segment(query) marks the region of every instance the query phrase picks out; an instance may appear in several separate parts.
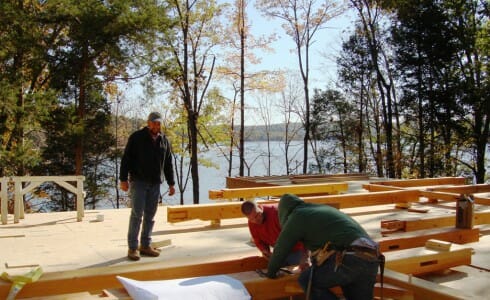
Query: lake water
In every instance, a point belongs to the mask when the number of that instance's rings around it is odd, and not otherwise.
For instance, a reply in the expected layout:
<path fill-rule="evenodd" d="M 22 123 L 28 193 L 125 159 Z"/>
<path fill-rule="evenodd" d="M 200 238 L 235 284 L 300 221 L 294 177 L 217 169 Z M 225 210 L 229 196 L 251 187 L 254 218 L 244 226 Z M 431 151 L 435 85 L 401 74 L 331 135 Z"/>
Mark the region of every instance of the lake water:
<path fill-rule="evenodd" d="M 267 142 L 245 142 L 245 176 L 286 175 L 286 167 L 283 142 L 274 141 L 270 143 L 271 160 L 270 171 L 268 173 L 268 159 Z M 209 151 L 211 152 L 201 154 L 203 158 L 213 161 L 219 168 L 210 168 L 199 165 L 199 172 L 200 196 L 200 203 L 211 203 L 208 199 L 208 191 L 211 189 L 221 189 L 226 187 L 226 178 L 228 175 L 228 160 L 218 151 Z M 290 168 L 294 168 L 298 169 L 294 173 L 302 172 L 302 165 L 301 163 L 303 155 L 303 146 L 302 141 L 295 141 L 290 145 L 289 158 L 294 158 Z M 190 182 L 184 194 L 184 204 L 192 204 L 192 185 Z M 239 172 L 239 160 L 238 153 L 234 153 L 233 161 L 232 176 L 238 176 Z M 180 195 L 175 195 L 171 197 L 164 195 L 163 199 L 165 203 L 172 204 L 179 204 Z M 163 189 L 166 191 L 167 187 L 164 183 Z"/>
<path fill-rule="evenodd" d="M 268 159 L 267 154 L 267 142 L 254 142 L 245 142 L 245 157 L 247 163 L 245 169 L 245 176 L 254 176 L 283 175 L 287 174 L 286 169 L 284 150 L 284 143 L 279 141 L 274 141 L 270 143 L 271 149 L 271 167 L 270 174 L 267 170 Z M 218 151 L 210 151 L 201 155 L 201 156 L 214 162 L 219 168 L 209 168 L 202 165 L 199 166 L 200 192 L 200 203 L 211 203 L 207 196 L 210 189 L 221 189 L 226 187 L 226 178 L 228 175 L 228 163 L 225 157 Z M 302 174 L 303 141 L 293 141 L 289 149 L 290 168 L 296 168 L 290 174 Z M 168 205 L 176 205 L 180 203 L 180 194 L 178 190 L 174 196 L 168 196 L 167 191 L 167 185 L 163 183 L 162 188 L 163 202 Z M 192 204 L 192 184 L 190 181 L 185 192 L 184 190 L 184 204 Z M 239 162 L 238 153 L 234 153 L 233 164 L 232 177 L 238 176 L 239 170 Z M 115 204 L 108 201 L 104 203 L 102 201 L 96 205 L 99 208 L 114 208 Z M 313 157 L 311 153 L 309 155 L 309 162 L 313 162 Z M 490 150 L 486 155 L 490 156 Z"/>

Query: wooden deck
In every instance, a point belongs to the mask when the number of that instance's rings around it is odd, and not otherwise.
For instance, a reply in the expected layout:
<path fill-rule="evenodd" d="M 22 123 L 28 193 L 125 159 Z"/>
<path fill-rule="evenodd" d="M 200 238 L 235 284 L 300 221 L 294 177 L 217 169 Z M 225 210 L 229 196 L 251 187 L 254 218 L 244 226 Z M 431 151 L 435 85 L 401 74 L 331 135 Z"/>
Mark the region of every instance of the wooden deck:
<path fill-rule="evenodd" d="M 95 299 L 129 299 L 114 275 L 119 275 L 138 280 L 157 280 L 214 274 L 229 274 L 241 280 L 255 299 L 268 299 L 273 296 L 288 296 L 301 294 L 294 276 L 284 277 L 283 281 L 270 281 L 259 277 L 253 270 L 265 267 L 265 263 L 260 257 L 256 257 L 259 253 L 250 243 L 250 238 L 245 217 L 223 218 L 219 227 L 209 226 L 208 220 L 190 219 L 183 222 L 171 223 L 166 219 L 168 211 L 180 206 L 170 207 L 161 206 L 158 211 L 154 231 L 154 243 L 163 250 L 159 258 L 143 258 L 137 262 L 131 262 L 126 259 L 126 236 L 130 209 L 86 211 L 84 219 L 79 222 L 73 212 L 28 215 L 18 223 L 13 223 L 11 214 L 6 225 L 0 225 L 0 272 L 5 272 L 12 276 L 25 274 L 37 266 L 41 266 L 44 272 L 38 281 L 26 285 L 18 295 L 18 299 L 67 299 Z M 487 296 L 490 265 L 490 226 L 485 216 L 490 212 L 488 205 L 475 204 L 475 216 L 480 219 L 473 229 L 460 229 L 454 227 L 455 202 L 450 200 L 431 201 L 420 192 L 429 190 L 428 186 L 399 187 L 378 184 L 392 190 L 369 192 L 358 188 L 363 185 L 372 186 L 377 182 L 349 182 L 349 192 L 362 190 L 363 195 L 329 195 L 326 203 L 351 203 L 349 207 L 339 207 L 361 223 L 366 230 L 379 242 L 388 259 L 385 281 L 389 286 L 387 293 L 394 299 L 482 299 Z M 451 251 L 435 251 L 423 247 L 430 238 L 452 242 Z M 445 184 L 439 187 L 431 185 L 431 192 L 457 194 L 461 191 L 448 190 L 460 186 L 467 190 L 464 184 Z M 386 230 L 382 221 L 399 221 L 394 226 L 410 228 L 414 230 Z M 0 281 L 0 299 L 5 298 L 10 288 L 10 282 Z M 401 209 L 394 206 L 398 201 L 412 203 L 411 209 Z M 426 222 L 439 223 L 445 219 L 443 226 L 420 226 Z M 480 186 L 476 194 L 483 199 L 487 199 Z M 104 222 L 96 221 L 99 214 L 104 214 Z M 361 206 L 351 205 L 362 202 L 367 205 Z M 224 204 L 235 205 L 241 203 L 225 202 Z M 415 194 L 419 201 L 412 202 Z"/>

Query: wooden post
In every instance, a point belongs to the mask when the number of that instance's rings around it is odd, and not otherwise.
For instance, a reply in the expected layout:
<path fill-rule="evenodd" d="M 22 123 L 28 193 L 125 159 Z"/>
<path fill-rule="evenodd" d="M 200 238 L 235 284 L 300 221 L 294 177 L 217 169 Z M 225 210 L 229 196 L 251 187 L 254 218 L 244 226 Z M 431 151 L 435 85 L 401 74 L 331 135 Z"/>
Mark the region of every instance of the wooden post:
<path fill-rule="evenodd" d="M 21 189 L 22 189 L 21 182 L 17 181 L 14 176 L 14 223 L 19 223 L 19 218 L 21 218 L 21 206 L 23 206 L 23 199 Z M 22 213 L 22 217 L 23 219 L 23 215 Z"/>
<path fill-rule="evenodd" d="M 0 180 L 1 187 L 0 191 L 0 195 L 1 207 L 0 205 L 1 213 L 1 220 L 2 224 L 7 224 L 8 214 L 8 180 L 6 177 L 2 177 Z"/>
<path fill-rule="evenodd" d="M 77 221 L 80 222 L 84 216 L 84 196 L 83 183 L 84 177 L 82 176 L 77 176 L 77 191 L 76 195 L 77 199 Z"/>

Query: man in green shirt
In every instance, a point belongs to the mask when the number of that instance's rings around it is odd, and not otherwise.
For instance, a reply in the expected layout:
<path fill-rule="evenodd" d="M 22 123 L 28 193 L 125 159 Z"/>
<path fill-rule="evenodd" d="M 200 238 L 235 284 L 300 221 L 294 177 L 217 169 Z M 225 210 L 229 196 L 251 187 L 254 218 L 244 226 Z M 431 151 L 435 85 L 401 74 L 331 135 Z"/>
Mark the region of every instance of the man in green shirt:
<path fill-rule="evenodd" d="M 372 241 L 364 229 L 357 222 L 347 215 L 332 207 L 325 205 L 306 203 L 295 195 L 286 194 L 281 197 L 279 204 L 279 218 L 282 228 L 272 255 L 269 260 L 267 276 L 271 278 L 275 278 L 282 262 L 297 242 L 301 241 L 307 249 L 312 252 L 312 267 L 302 272 L 298 281 L 311 300 L 322 299 L 338 299 L 335 294 L 330 291 L 331 287 L 340 286 L 346 299 L 373 299 L 373 291 L 379 264 L 379 248 L 376 242 Z"/>

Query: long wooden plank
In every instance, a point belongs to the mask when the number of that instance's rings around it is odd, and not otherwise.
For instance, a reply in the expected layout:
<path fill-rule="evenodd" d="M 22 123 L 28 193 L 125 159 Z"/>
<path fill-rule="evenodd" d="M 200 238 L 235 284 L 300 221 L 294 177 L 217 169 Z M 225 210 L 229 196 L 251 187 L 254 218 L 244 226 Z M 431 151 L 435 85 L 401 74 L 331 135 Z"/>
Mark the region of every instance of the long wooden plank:
<path fill-rule="evenodd" d="M 437 200 L 450 201 L 454 202 L 457 201 L 460 196 L 460 194 L 446 192 L 436 191 L 419 191 L 421 197 L 427 197 L 429 201 L 433 202 L 433 200 Z"/>
<path fill-rule="evenodd" d="M 363 193 L 307 197 L 301 197 L 305 202 L 329 205 L 339 208 L 347 208 L 396 203 L 406 203 L 418 201 L 418 191 L 403 190 L 398 191 L 371 193 Z M 241 210 L 241 202 L 223 202 L 217 203 L 195 205 L 167 206 L 167 222 L 173 223 L 197 219 L 205 221 L 212 221 L 216 222 L 223 219 L 238 218 L 243 217 Z M 260 201 L 257 203 L 272 203 L 269 201 Z"/>
<path fill-rule="evenodd" d="M 363 183 L 362 188 L 365 189 L 370 192 L 378 192 L 391 191 L 395 191 L 406 190 L 406 189 L 402 187 L 398 187 L 385 185 L 373 183 L 369 183 L 371 184 L 364 184 Z"/>
<path fill-rule="evenodd" d="M 476 184 L 472 185 L 468 185 L 454 186 L 447 187 L 449 186 L 434 187 L 430 188 L 431 191 L 435 191 L 451 193 L 462 194 L 466 194 L 485 193 L 489 193 L 490 191 L 490 184 Z"/>
<path fill-rule="evenodd" d="M 378 277 L 378 282 L 375 286 L 374 295 L 379 299 L 381 295 L 388 299 L 397 299 L 401 300 L 418 299 L 440 299 L 444 300 L 448 299 L 469 299 L 467 294 L 427 281 L 416 278 L 413 279 L 403 274 L 390 270 L 385 270 L 383 290 L 381 288 Z M 304 294 L 298 283 L 298 274 L 285 275 L 276 279 L 262 278 L 252 271 L 229 274 L 228 275 L 242 282 L 254 300 L 277 299 L 302 295 Z M 131 298 L 124 288 L 104 289 L 103 295 L 108 296 L 112 299 L 125 300 L 130 300 Z M 339 296 L 343 295 L 339 287 L 335 287 L 330 290 Z M 400 285 L 395 285 L 388 282 L 396 282 Z M 60 296 L 54 296 L 54 299 L 59 299 Z"/>
<path fill-rule="evenodd" d="M 292 183 L 297 184 L 315 183 L 326 182 L 352 181 L 369 180 L 369 177 L 366 175 L 347 175 L 347 174 L 343 176 L 333 176 L 311 177 L 306 177 L 294 176 L 290 179 Z"/>
<path fill-rule="evenodd" d="M 103 289 L 117 288 L 122 287 L 115 275 L 119 275 L 137 280 L 158 280 L 182 278 L 235 273 L 255 270 L 260 268 L 262 269 L 267 267 L 267 261 L 262 257 L 255 256 L 238 259 L 223 260 L 219 261 L 216 257 L 214 261 L 197 264 L 188 263 L 186 264 L 171 265 L 167 262 L 94 268 L 80 270 L 50 273 L 45 273 L 38 281 L 27 284 L 23 288 L 18 294 L 18 298 L 26 298 L 85 292 L 94 293 L 100 293 Z M 0 282 L 0 299 L 6 299 L 10 288 L 10 283 L 4 282 Z"/>
<path fill-rule="evenodd" d="M 467 179 L 463 177 L 442 177 L 440 178 L 432 178 L 412 179 L 398 180 L 376 181 L 371 183 L 379 185 L 383 185 L 399 187 L 418 187 L 423 186 L 446 185 L 465 185 Z"/>
<path fill-rule="evenodd" d="M 305 180 L 305 182 L 314 183 L 317 179 L 320 180 L 324 179 L 331 181 L 333 179 L 337 181 L 356 180 L 369 180 L 368 174 L 364 173 L 341 173 L 337 174 L 322 174 L 290 175 L 259 176 L 226 177 L 226 188 L 241 188 L 260 187 L 267 186 L 288 185 L 297 180 Z"/>
<path fill-rule="evenodd" d="M 419 189 L 419 196 L 428 198 L 429 201 L 437 200 L 450 201 L 455 201 L 459 198 L 461 193 L 454 193 L 446 191 L 439 191 L 439 188 L 431 189 L 429 190 L 425 190 Z M 361 186 L 367 190 L 371 192 L 375 192 L 394 191 L 407 190 L 401 187 L 389 186 L 374 184 L 365 184 Z M 473 195 L 475 204 L 490 205 L 490 198 L 482 197 L 478 195 Z M 410 190 L 418 190 L 413 188 Z M 453 187 L 448 187 L 452 189 Z"/>
<path fill-rule="evenodd" d="M 356 178 L 360 177 L 364 179 L 368 179 L 369 177 L 370 176 L 366 173 L 338 173 L 334 174 L 302 174 L 290 175 L 289 177 L 293 179 L 299 179 L 318 178 Z"/>
<path fill-rule="evenodd" d="M 49 296 L 31 297 L 27 299 L 30 300 L 68 300 L 66 299 L 73 300 L 81 300 L 98 299 L 100 300 L 100 297 L 96 295 L 93 295 L 87 292 L 81 292 L 79 293 L 73 293 L 57 295 Z M 102 300 L 111 300 L 113 299 L 105 298 Z"/>
<path fill-rule="evenodd" d="M 397 190 L 395 191 L 387 191 L 372 193 L 361 193 L 337 195 L 319 196 L 315 196 L 301 197 L 305 202 L 322 204 L 337 203 L 339 204 L 339 209 L 378 205 L 389 204 L 402 203 L 419 202 L 419 192 L 415 190 Z"/>
<path fill-rule="evenodd" d="M 257 269 L 264 269 L 268 266 L 266 260 L 261 257 L 254 256 L 237 259 L 223 260 L 210 260 L 206 262 L 195 264 L 191 262 L 170 264 L 166 262 L 96 268 L 50 273 L 46 273 L 37 281 L 26 285 L 17 296 L 20 298 L 37 297 L 88 292 L 92 294 L 100 294 L 102 290 L 113 289 L 123 288 L 115 276 L 119 275 L 137 280 L 161 280 L 221 274 L 226 274 L 244 279 L 244 284 L 255 299 L 270 299 L 272 294 L 276 297 L 285 296 L 298 292 L 297 278 L 285 276 L 274 280 L 259 277 L 253 271 Z M 433 252 L 414 253 L 406 254 L 403 259 L 408 260 L 411 264 L 414 256 L 425 256 L 415 262 L 422 264 L 428 260 L 430 263 L 433 259 L 428 256 L 440 252 L 429 250 Z M 394 251 L 387 254 L 387 268 L 398 260 L 404 255 L 391 255 L 391 253 L 398 253 L 402 251 Z M 5 298 L 10 288 L 10 283 L 0 283 L 0 299 Z M 385 282 L 390 283 L 389 277 L 390 271 L 385 269 Z M 437 263 L 438 268 L 447 267 L 446 262 Z M 409 285 L 400 286 L 405 289 L 411 290 L 413 286 Z M 427 290 L 421 288 L 427 296 L 432 294 Z M 425 298 L 428 299 L 456 299 L 444 297 L 440 298 Z M 462 257 L 458 256 L 458 263 L 463 263 Z M 438 255 L 436 259 L 443 260 Z"/>
<path fill-rule="evenodd" d="M 420 191 L 420 196 L 428 198 L 430 200 L 434 200 L 452 201 L 454 202 L 458 200 L 462 193 L 463 194 L 471 194 L 473 197 L 474 203 L 477 204 L 486 205 L 490 205 L 490 198 L 477 195 L 473 195 L 472 193 L 465 193 L 463 189 L 460 193 L 451 192 L 447 191 L 436 191 L 430 190 L 432 191 Z M 466 190 L 470 191 L 470 189 Z M 456 191 L 458 190 L 453 190 Z"/>
<path fill-rule="evenodd" d="M 385 284 L 382 291 L 379 284 L 380 279 L 378 274 L 378 282 L 375 287 L 375 297 L 380 297 L 381 293 L 385 297 L 392 299 L 408 300 L 409 299 L 469 299 L 468 294 L 427 281 L 413 277 L 409 277 L 401 273 L 386 268 L 383 280 Z M 304 294 L 298 283 L 298 274 L 284 275 L 276 279 L 271 279 L 259 277 L 257 273 L 253 271 L 244 271 L 228 274 L 228 275 L 242 282 L 251 295 L 253 299 L 259 300 L 285 298 Z M 106 288 L 100 293 L 111 298 L 109 299 L 127 300 L 131 299 L 125 290 L 122 286 Z M 43 297 L 49 299 L 63 299 L 62 293 L 59 293 L 54 296 Z M 337 286 L 331 290 L 338 295 L 341 295 L 341 291 Z M 161 278 L 153 278 L 145 280 L 166 280 Z M 66 295 L 70 295 L 70 293 L 64 293 Z"/>
<path fill-rule="evenodd" d="M 451 226 L 455 226 L 456 222 L 456 218 L 455 215 L 439 217 L 426 218 L 422 219 L 402 220 L 381 220 L 381 227 L 386 229 L 395 231 L 395 229 L 406 231 L 413 231 L 434 228 L 446 227 Z M 490 212 L 478 212 L 474 214 L 474 218 L 473 225 L 477 225 L 490 224 Z"/>
<path fill-rule="evenodd" d="M 225 219 L 244 217 L 241 211 L 241 206 L 242 202 L 226 202 L 224 203 L 217 203 L 194 205 L 168 206 L 167 209 L 167 222 L 174 223 L 197 219 L 205 221 L 213 221 Z"/>
<path fill-rule="evenodd" d="M 468 299 L 473 299 L 473 296 L 462 290 L 455 289 L 409 275 L 394 271 L 389 269 L 385 269 L 384 278 L 384 283 L 392 284 L 398 287 L 408 289 L 412 291 L 416 300 L 426 300 L 430 299 L 445 300 Z"/>
<path fill-rule="evenodd" d="M 480 230 L 477 228 L 469 229 L 447 228 L 436 230 L 422 230 L 406 233 L 401 233 L 386 237 L 377 240 L 380 246 L 380 250 L 383 252 L 406 249 L 417 247 L 423 247 L 428 239 L 434 239 L 446 241 L 459 244 L 465 244 L 479 241 L 479 236 Z"/>
<path fill-rule="evenodd" d="M 258 187 L 271 186 L 275 186 L 276 184 L 268 182 L 258 182 L 251 180 L 248 179 L 248 177 L 242 178 L 244 177 L 226 177 L 226 185 L 225 183 L 226 188 L 245 188 Z M 289 181 L 289 179 L 285 178 Z"/>
<path fill-rule="evenodd" d="M 467 265 L 471 264 L 472 249 L 468 247 L 459 246 L 454 244 L 449 251 L 438 251 L 421 247 L 414 248 L 390 252 L 385 253 L 386 261 L 385 267 L 398 272 L 415 275 L 438 271 L 461 265 Z"/>
<path fill-rule="evenodd" d="M 222 199 L 252 198 L 270 196 L 280 196 L 286 193 L 290 193 L 299 195 L 316 194 L 335 194 L 347 191 L 348 187 L 348 183 L 324 183 L 320 184 L 292 185 L 282 186 L 260 187 L 214 190 L 209 190 L 209 199 L 215 200 Z"/>
<path fill-rule="evenodd" d="M 11 177 L 14 182 L 39 182 L 39 181 L 43 182 L 54 181 L 52 182 L 59 181 L 83 181 L 85 180 L 85 176 L 79 175 L 69 175 L 65 176 L 19 176 Z"/>

